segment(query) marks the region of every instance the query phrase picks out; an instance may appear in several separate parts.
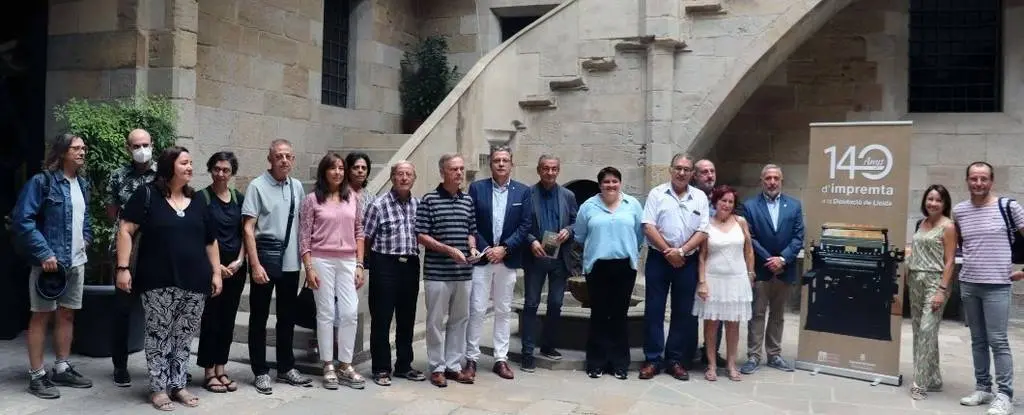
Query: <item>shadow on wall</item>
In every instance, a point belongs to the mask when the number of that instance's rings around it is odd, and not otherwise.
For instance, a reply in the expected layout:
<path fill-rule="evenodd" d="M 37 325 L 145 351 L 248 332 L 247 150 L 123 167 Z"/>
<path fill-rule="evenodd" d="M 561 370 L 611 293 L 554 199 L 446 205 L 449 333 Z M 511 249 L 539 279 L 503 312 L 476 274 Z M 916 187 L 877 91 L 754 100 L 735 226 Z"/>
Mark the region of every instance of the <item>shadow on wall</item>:
<path fill-rule="evenodd" d="M 589 198 L 600 193 L 599 185 L 596 181 L 582 179 L 571 181 L 564 186 L 575 195 L 577 206 L 581 205 Z"/>

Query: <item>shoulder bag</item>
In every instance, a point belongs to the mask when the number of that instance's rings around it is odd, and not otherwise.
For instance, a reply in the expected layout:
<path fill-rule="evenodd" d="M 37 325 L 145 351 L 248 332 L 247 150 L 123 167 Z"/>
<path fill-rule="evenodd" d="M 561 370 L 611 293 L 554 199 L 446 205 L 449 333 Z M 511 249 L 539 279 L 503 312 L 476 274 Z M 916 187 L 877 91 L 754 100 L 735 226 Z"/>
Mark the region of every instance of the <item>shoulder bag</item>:
<path fill-rule="evenodd" d="M 295 213 L 295 200 L 293 187 L 289 178 L 287 184 L 289 194 L 290 204 L 284 240 L 283 242 L 269 235 L 260 235 L 255 238 L 257 256 L 269 279 L 273 280 L 280 279 L 283 275 L 283 257 L 290 241 L 291 231 Z"/>

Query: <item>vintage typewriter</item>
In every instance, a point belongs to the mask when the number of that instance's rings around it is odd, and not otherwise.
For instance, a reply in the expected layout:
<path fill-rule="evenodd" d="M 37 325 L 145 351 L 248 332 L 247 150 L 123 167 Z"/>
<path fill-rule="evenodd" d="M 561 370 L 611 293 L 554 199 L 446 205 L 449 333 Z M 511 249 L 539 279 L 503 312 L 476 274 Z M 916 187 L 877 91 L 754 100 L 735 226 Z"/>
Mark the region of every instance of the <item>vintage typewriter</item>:
<path fill-rule="evenodd" d="M 822 226 L 821 239 L 810 248 L 812 267 L 803 277 L 803 284 L 808 286 L 807 313 L 804 329 L 881 340 L 891 340 L 890 314 L 892 304 L 898 293 L 897 267 L 904 258 L 904 250 L 890 247 L 887 229 L 873 226 L 833 223 L 827 223 Z"/>

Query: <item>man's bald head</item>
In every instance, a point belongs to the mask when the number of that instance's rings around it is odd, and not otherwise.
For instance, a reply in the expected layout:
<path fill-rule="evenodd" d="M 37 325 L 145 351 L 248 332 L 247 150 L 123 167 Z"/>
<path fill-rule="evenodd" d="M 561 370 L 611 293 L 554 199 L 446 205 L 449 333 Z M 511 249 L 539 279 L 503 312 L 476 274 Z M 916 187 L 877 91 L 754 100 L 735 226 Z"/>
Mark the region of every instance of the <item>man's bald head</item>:
<path fill-rule="evenodd" d="M 152 140 L 150 134 L 146 130 L 142 129 L 135 129 L 128 133 L 126 140 L 129 145 L 136 140 L 142 140 L 151 141 Z"/>

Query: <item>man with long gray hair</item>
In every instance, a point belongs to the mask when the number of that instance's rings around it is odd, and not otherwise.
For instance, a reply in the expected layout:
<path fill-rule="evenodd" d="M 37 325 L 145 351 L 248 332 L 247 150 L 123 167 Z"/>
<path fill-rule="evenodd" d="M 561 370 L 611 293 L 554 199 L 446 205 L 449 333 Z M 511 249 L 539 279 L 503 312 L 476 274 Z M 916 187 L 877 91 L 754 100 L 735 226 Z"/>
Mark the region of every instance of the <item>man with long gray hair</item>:
<path fill-rule="evenodd" d="M 44 171 L 33 176 L 23 188 L 12 214 L 12 228 L 16 243 L 34 262 L 30 274 L 29 294 L 32 314 L 27 337 L 30 366 L 29 392 L 42 399 L 55 399 L 61 397 L 56 385 L 78 388 L 91 388 L 93 383 L 76 371 L 69 359 L 73 332 L 74 310 L 81 309 L 84 281 L 84 268 L 87 260 L 86 248 L 92 241 L 91 221 L 87 213 L 89 197 L 89 183 L 82 174 L 87 146 L 82 138 L 71 134 L 64 134 L 57 137 L 50 147 L 44 166 Z M 56 314 L 55 352 L 56 360 L 52 374 L 47 374 L 43 362 L 44 346 L 48 324 Z"/>

